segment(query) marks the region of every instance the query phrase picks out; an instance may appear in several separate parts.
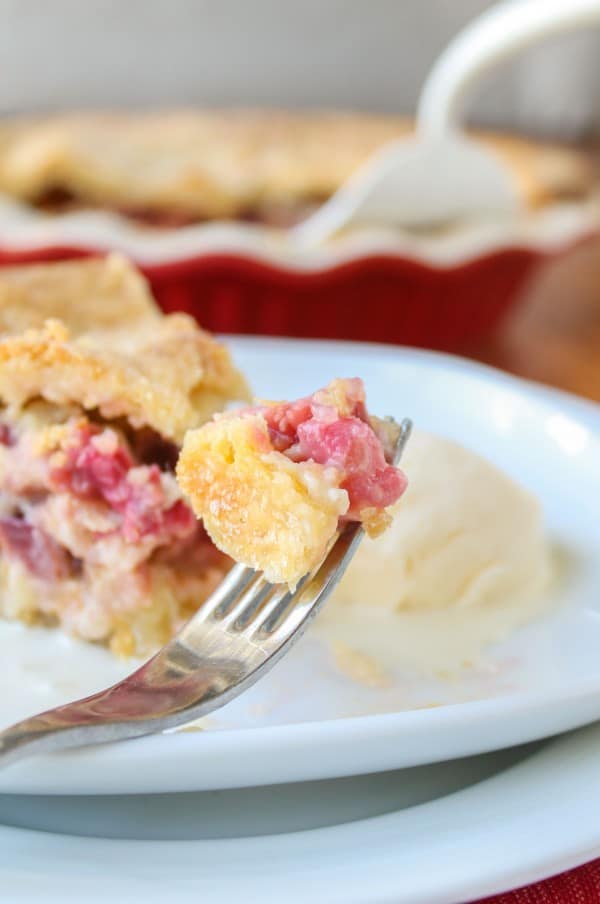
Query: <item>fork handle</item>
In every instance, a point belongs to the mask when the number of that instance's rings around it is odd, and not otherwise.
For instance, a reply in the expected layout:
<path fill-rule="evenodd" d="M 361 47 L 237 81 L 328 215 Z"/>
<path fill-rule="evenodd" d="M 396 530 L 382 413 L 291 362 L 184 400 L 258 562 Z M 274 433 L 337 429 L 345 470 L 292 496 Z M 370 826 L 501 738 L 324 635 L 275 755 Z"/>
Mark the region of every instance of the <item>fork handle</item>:
<path fill-rule="evenodd" d="M 113 687 L 85 699 L 61 706 L 19 722 L 0 732 L 0 763 L 4 765 L 19 759 L 21 755 L 61 750 L 66 748 L 138 737 L 155 732 L 151 720 L 138 721 L 134 718 L 120 720 L 115 718 L 114 712 L 102 718 L 102 705 L 108 703 Z"/>

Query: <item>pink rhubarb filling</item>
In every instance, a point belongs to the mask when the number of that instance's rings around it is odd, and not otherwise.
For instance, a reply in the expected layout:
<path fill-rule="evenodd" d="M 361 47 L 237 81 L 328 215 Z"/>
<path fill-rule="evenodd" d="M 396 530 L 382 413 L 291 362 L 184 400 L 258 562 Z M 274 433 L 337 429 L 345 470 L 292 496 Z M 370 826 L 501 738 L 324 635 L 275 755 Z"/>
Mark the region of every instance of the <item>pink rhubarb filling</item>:
<path fill-rule="evenodd" d="M 97 540 L 118 535 L 126 546 L 143 546 L 145 558 L 157 551 L 164 561 L 180 555 L 204 569 L 211 559 L 208 550 L 215 550 L 191 509 L 177 494 L 173 475 L 160 469 L 158 464 L 138 464 L 128 447 L 114 431 L 88 423 L 74 425 L 64 452 L 49 457 L 42 472 L 32 467 L 33 478 L 19 486 L 8 485 L 4 488 L 16 502 L 13 511 L 0 517 L 0 546 L 6 554 L 15 557 L 35 576 L 46 581 L 57 581 L 81 574 L 82 562 L 39 524 L 39 513 L 53 494 L 66 494 L 73 499 L 96 504 L 111 516 L 107 527 L 94 535 Z M 7 428 L 0 432 L 0 441 L 22 460 L 25 455 L 12 431 Z"/>
<path fill-rule="evenodd" d="M 66 549 L 59 544 L 44 531 L 32 525 L 22 518 L 16 517 L 1 517 L 0 522 L 0 544 L 6 552 L 18 559 L 32 574 L 46 581 L 52 581 L 63 580 L 71 576 L 74 570 L 74 562 Z"/>
<path fill-rule="evenodd" d="M 160 533 L 167 541 L 188 536 L 195 530 L 196 520 L 191 509 L 181 499 L 169 504 L 161 478 L 161 473 L 157 464 L 137 465 L 127 448 L 119 444 L 115 434 L 100 431 L 88 424 L 79 429 L 78 442 L 68 447 L 64 464 L 50 470 L 50 479 L 55 489 L 68 491 L 78 498 L 89 500 L 101 500 L 122 517 L 121 529 L 125 540 L 133 543 L 148 535 Z"/>
<path fill-rule="evenodd" d="M 407 487 L 406 476 L 386 460 L 383 444 L 367 414 L 364 385 L 358 377 L 338 382 L 344 387 L 344 414 L 340 413 L 327 389 L 294 402 L 265 406 L 252 410 L 261 414 L 267 425 L 272 446 L 296 462 L 312 461 L 327 467 L 332 467 L 341 473 L 340 487 L 347 491 L 350 505 L 346 518 L 360 521 L 360 513 L 366 509 L 384 509 L 396 502 Z"/>

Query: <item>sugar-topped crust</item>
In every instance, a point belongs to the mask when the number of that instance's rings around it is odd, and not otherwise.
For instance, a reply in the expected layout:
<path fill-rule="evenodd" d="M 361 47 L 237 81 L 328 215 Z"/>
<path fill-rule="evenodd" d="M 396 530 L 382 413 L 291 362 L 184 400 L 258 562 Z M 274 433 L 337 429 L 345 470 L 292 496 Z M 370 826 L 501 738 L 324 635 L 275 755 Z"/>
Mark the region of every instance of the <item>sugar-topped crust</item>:
<path fill-rule="evenodd" d="M 0 125 L 0 192 L 31 203 L 58 189 L 86 205 L 110 207 L 133 211 L 176 213 L 193 218 L 235 217 L 280 205 L 322 201 L 338 188 L 358 166 L 386 142 L 410 133 L 411 121 L 400 117 L 345 113 L 232 110 L 224 111 L 183 110 L 142 113 L 84 113 L 4 120 Z M 587 194 L 595 178 L 588 156 L 564 147 L 507 136 L 481 133 L 477 136 L 506 162 L 526 203 L 535 206 L 563 197 L 578 197 Z"/>
<path fill-rule="evenodd" d="M 16 268 L 0 272 L 0 329 L 5 335 L 0 340 L 0 401 L 16 410 L 35 397 L 60 405 L 76 403 L 86 410 L 97 409 L 104 419 L 126 417 L 134 427 L 149 426 L 167 438 L 180 443 L 186 430 L 203 422 L 232 399 L 248 399 L 247 384 L 232 362 L 228 351 L 185 314 L 162 315 L 155 306 L 142 278 L 122 259 Z"/>
<path fill-rule="evenodd" d="M 150 328 L 162 320 L 162 315 L 151 294 L 145 279 L 122 255 L 112 254 L 103 258 L 55 263 L 13 266 L 0 268 L 0 334 L 15 334 L 31 328 L 41 328 L 49 317 L 61 320 L 68 328 L 72 336 L 91 333 L 99 337 L 106 333 L 109 341 L 118 341 L 140 327 Z"/>

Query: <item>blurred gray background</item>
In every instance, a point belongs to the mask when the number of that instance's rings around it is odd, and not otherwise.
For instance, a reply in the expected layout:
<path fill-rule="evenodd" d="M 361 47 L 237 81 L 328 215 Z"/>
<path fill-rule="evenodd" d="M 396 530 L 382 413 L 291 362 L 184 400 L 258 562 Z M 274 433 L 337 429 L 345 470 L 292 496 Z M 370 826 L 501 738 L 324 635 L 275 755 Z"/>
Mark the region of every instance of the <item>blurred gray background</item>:
<path fill-rule="evenodd" d="M 469 19 L 492 4 L 485 0 L 0 0 L 0 113 L 76 107 L 138 106 L 196 103 L 211 105 L 227 104 L 337 107 L 406 112 L 413 110 L 424 75 L 441 48 Z M 526 132 L 577 138 L 600 132 L 600 30 L 558 39 L 524 55 L 489 78 L 472 105 L 470 119 L 484 124 L 517 127 Z"/>

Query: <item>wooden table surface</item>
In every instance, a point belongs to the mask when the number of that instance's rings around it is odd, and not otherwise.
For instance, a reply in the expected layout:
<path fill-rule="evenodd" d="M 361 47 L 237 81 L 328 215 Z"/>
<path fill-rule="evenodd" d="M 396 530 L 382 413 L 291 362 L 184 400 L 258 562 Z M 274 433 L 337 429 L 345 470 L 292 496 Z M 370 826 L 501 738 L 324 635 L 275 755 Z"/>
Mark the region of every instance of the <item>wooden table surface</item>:
<path fill-rule="evenodd" d="M 497 337 L 477 347 L 465 350 L 470 356 L 530 379 L 556 386 L 600 402 L 600 237 L 571 252 L 561 261 L 545 266 L 534 279 L 523 300 Z"/>

